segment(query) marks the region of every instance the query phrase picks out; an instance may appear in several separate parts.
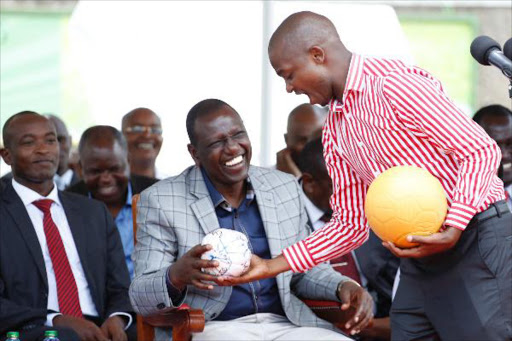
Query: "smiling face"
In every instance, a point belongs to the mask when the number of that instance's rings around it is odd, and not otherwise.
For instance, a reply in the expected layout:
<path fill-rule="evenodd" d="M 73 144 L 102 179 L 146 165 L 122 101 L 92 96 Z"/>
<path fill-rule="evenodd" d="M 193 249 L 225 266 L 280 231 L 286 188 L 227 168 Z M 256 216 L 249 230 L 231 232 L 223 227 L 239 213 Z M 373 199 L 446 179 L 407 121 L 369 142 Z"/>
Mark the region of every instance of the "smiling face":
<path fill-rule="evenodd" d="M 288 51 L 288 53 L 278 46 L 274 46 L 269 52 L 269 57 L 272 65 L 277 74 L 285 80 L 286 90 L 289 93 L 293 92 L 298 95 L 303 94 L 307 95 L 311 104 L 327 105 L 333 96 L 332 86 L 329 73 L 324 63 L 324 55 L 321 49 L 314 48 L 308 53 L 302 53 L 299 51 Z"/>
<path fill-rule="evenodd" d="M 154 163 L 158 155 L 162 145 L 163 140 L 162 135 L 162 130 L 160 118 L 151 110 L 143 108 L 139 108 L 131 112 L 123 122 L 122 131 L 127 141 L 130 158 L 132 162 L 139 163 Z"/>
<path fill-rule="evenodd" d="M 194 130 L 196 137 L 195 145 L 189 144 L 189 151 L 197 165 L 203 167 L 217 190 L 222 193 L 225 189 L 229 191 L 238 186 L 242 186 L 247 177 L 252 154 L 251 144 L 243 123 L 239 115 L 230 107 L 225 105 L 216 110 L 211 113 L 198 117 L 194 125 Z"/>
<path fill-rule="evenodd" d="M 27 114 L 15 118 L 9 123 L 8 132 L 8 143 L 6 140 L 6 147 L 3 152 L 4 161 L 11 166 L 14 179 L 20 183 L 30 188 L 46 183 L 48 186 L 53 187 L 53 177 L 56 173 L 59 161 L 59 148 L 56 131 L 52 122 L 42 116 L 33 114 Z"/>
<path fill-rule="evenodd" d="M 126 153 L 116 140 L 112 141 L 96 141 L 85 147 L 80 156 L 80 164 L 84 181 L 93 198 L 101 201 L 109 205 L 124 204 L 129 178 L 129 168 Z"/>

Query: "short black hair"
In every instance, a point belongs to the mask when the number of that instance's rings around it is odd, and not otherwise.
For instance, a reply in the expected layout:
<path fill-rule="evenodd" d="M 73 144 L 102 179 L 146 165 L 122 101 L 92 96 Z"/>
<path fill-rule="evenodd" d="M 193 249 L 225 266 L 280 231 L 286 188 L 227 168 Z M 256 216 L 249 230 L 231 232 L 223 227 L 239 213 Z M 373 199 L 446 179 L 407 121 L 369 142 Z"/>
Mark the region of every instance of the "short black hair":
<path fill-rule="evenodd" d="M 327 171 L 325 161 L 323 154 L 323 146 L 321 137 L 308 141 L 305 146 L 299 155 L 299 168 L 302 173 L 307 173 L 311 174 L 315 178 L 321 176 Z"/>
<path fill-rule="evenodd" d="M 7 119 L 2 129 L 2 135 L 3 143 L 6 148 L 10 146 L 10 140 L 8 132 L 9 127 L 12 121 L 17 118 L 21 116 L 28 115 L 43 116 L 36 112 L 32 111 L 22 111 L 13 115 Z"/>
<path fill-rule="evenodd" d="M 193 106 L 190 110 L 187 115 L 186 122 L 186 127 L 190 142 L 192 145 L 196 146 L 197 138 L 194 130 L 194 126 L 197 119 L 201 117 L 205 116 L 218 110 L 226 106 L 230 108 L 238 114 L 232 107 L 225 102 L 221 100 L 217 99 L 206 99 L 199 102 Z"/>
<path fill-rule="evenodd" d="M 473 119 L 473 120 L 479 124 L 481 124 L 482 120 L 487 116 L 498 116 L 503 117 L 508 116 L 512 116 L 512 111 L 501 105 L 493 104 L 495 105 L 489 105 L 481 108 L 474 114 Z"/>
<path fill-rule="evenodd" d="M 110 138 L 114 141 L 118 142 L 121 147 L 125 153 L 128 153 L 128 149 L 126 140 L 120 131 L 115 128 L 111 126 L 105 125 L 97 125 L 89 128 L 84 131 L 80 139 L 78 149 L 80 155 L 82 154 L 84 149 L 91 141 L 104 138 Z"/>

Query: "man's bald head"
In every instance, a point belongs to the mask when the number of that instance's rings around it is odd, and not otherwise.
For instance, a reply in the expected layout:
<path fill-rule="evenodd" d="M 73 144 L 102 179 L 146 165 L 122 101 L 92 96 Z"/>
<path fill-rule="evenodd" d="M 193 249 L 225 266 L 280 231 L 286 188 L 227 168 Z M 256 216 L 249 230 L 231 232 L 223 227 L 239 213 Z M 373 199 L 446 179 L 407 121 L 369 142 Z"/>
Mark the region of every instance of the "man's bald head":
<path fill-rule="evenodd" d="M 10 130 L 10 128 L 11 124 L 19 118 L 26 115 L 39 116 L 43 116 L 33 111 L 23 111 L 18 113 L 17 113 L 12 116 L 9 118 L 7 120 L 4 124 L 2 131 L 2 137 L 5 148 L 9 148 L 11 143 L 12 134 Z"/>
<path fill-rule="evenodd" d="M 83 134 L 81 138 L 79 144 L 78 150 L 81 158 L 84 153 L 91 147 L 96 148 L 111 148 L 117 143 L 122 149 L 123 153 L 127 155 L 127 144 L 125 139 L 123 135 L 118 130 L 111 126 L 99 125 L 88 128 Z"/>
<path fill-rule="evenodd" d="M 293 161 L 298 164 L 300 153 L 313 133 L 322 128 L 326 116 L 324 111 L 319 107 L 306 103 L 305 103 L 298 106 L 291 111 L 288 117 L 287 131 L 284 137 L 287 148 L 290 150 Z"/>
<path fill-rule="evenodd" d="M 327 17 L 311 12 L 305 11 L 292 14 L 282 22 L 273 34 L 270 40 L 268 49 L 270 54 L 271 50 L 277 47 L 281 50 L 291 51 L 291 50 L 304 53 L 308 51 L 311 46 L 323 46 L 327 43 L 333 43 L 331 42 L 341 43 L 338 33 L 333 23 Z"/>
<path fill-rule="evenodd" d="M 308 103 L 305 103 L 298 106 L 291 111 L 288 117 L 287 125 L 287 129 L 288 133 L 293 129 L 293 125 L 297 123 L 301 123 L 306 124 L 313 126 L 317 128 L 322 126 L 325 119 L 327 113 L 320 107 L 315 106 Z"/>

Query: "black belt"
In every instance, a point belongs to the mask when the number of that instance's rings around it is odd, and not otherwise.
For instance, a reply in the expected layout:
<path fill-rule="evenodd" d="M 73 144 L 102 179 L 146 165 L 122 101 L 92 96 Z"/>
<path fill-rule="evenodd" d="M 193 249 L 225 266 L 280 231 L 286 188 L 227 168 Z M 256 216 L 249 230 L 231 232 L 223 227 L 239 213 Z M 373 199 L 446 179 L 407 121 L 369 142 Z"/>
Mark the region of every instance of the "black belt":
<path fill-rule="evenodd" d="M 477 222 L 481 222 L 485 220 L 487 220 L 496 216 L 501 217 L 501 215 L 508 213 L 511 213 L 505 200 L 502 200 L 497 202 L 490 205 L 489 208 L 484 211 L 479 213 L 474 216 L 473 220 Z"/>

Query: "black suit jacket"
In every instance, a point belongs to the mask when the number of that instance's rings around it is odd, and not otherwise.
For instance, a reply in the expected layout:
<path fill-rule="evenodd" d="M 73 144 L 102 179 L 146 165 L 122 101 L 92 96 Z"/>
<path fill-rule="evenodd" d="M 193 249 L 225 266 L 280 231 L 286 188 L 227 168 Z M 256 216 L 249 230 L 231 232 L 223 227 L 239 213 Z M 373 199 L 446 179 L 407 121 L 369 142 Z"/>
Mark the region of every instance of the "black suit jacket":
<path fill-rule="evenodd" d="M 132 188 L 132 194 L 138 194 L 155 183 L 159 181 L 158 179 L 150 178 L 143 176 L 135 175 L 131 175 L 129 180 Z M 84 181 L 83 180 L 65 190 L 67 191 L 83 195 L 88 196 L 89 191 Z"/>
<path fill-rule="evenodd" d="M 34 228 L 24 205 L 11 184 L 7 183 L 0 197 L 0 334 L 4 334 L 7 330 L 25 330 L 44 325 L 47 315 L 48 283 L 42 251 Z M 130 281 L 119 234 L 109 213 L 103 203 L 70 193 L 59 192 L 59 196 L 65 212 L 89 287 L 94 304 L 102 321 L 115 312 L 133 312 L 129 299 L 128 292 Z"/>
<path fill-rule="evenodd" d="M 375 315 L 377 318 L 389 316 L 392 300 L 392 290 L 395 277 L 400 263 L 400 259 L 392 254 L 389 250 L 382 246 L 382 242 L 370 229 L 369 237 L 367 241 L 354 251 L 356 255 L 358 263 L 364 275 L 368 281 L 367 289 L 371 292 L 373 292 L 377 307 L 377 311 Z"/>

